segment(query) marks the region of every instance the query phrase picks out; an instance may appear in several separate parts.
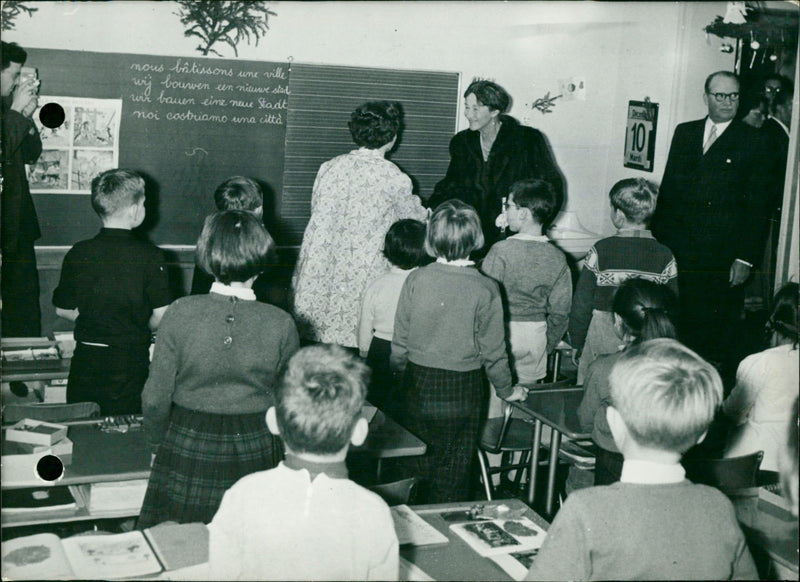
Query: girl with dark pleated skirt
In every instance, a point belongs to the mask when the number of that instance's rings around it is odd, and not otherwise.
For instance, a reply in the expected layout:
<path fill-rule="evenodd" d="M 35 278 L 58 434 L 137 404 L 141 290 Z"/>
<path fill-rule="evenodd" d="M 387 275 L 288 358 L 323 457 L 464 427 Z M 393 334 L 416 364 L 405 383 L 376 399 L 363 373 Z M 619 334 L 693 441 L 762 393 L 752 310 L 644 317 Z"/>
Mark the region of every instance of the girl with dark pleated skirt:
<path fill-rule="evenodd" d="M 395 321 L 391 360 L 393 369 L 404 371 L 400 422 L 427 444 L 426 455 L 399 461 L 398 473 L 417 476 L 419 485 L 416 501 L 420 503 L 438 503 L 470 500 L 478 439 L 488 400 L 484 372 L 494 387 L 498 396 L 506 400 L 522 400 L 527 392 L 520 386 L 513 386 L 508 362 L 500 290 L 496 282 L 480 273 L 469 259 L 470 253 L 482 247 L 483 237 L 479 216 L 472 207 L 455 199 L 441 204 L 433 213 L 427 227 L 425 249 L 437 261 L 408 275 L 400 296 Z"/>
<path fill-rule="evenodd" d="M 166 311 L 159 330 L 149 376 L 142 395 L 143 421 L 153 452 L 152 470 L 138 525 L 141 530 L 167 520 L 183 523 L 198 521 L 209 523 L 218 509 L 224 492 L 244 475 L 276 467 L 282 458 L 282 444 L 265 426 L 265 413 L 273 403 L 273 390 L 282 368 L 299 346 L 297 330 L 291 317 L 279 308 L 255 301 L 251 283 L 265 269 L 274 243 L 260 221 L 245 211 L 227 211 L 208 216 L 197 246 L 197 263 L 216 278 L 208 295 L 189 296 L 175 301 Z"/>

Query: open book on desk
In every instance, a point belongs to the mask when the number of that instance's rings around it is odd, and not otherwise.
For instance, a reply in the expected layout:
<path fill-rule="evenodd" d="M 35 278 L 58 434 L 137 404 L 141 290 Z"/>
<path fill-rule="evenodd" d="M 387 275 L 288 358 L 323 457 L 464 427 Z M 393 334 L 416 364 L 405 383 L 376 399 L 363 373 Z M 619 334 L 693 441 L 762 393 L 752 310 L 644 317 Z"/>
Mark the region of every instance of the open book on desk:
<path fill-rule="evenodd" d="M 451 525 L 450 529 L 460 537 L 474 550 L 482 556 L 487 557 L 505 554 L 525 552 L 538 549 L 542 544 L 547 534 L 542 528 L 526 517 L 521 517 L 494 519 L 455 524 Z"/>
<path fill-rule="evenodd" d="M 3 579 L 29 580 L 38 579 L 103 579 L 134 578 L 158 573 L 165 569 L 179 568 L 207 561 L 207 531 L 204 524 L 171 524 L 157 526 L 148 530 L 109 535 L 89 535 L 60 539 L 54 534 L 40 534 L 16 538 L 2 544 Z"/>

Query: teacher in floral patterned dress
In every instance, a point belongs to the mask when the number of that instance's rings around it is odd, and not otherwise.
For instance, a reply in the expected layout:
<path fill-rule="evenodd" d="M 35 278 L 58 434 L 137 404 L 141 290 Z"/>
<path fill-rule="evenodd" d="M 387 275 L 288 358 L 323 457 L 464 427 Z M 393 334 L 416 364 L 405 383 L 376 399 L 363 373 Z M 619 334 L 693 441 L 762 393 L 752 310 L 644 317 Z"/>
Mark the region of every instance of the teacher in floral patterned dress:
<path fill-rule="evenodd" d="M 385 159 L 385 154 L 394 147 L 401 124 L 401 110 L 399 102 L 368 102 L 353 111 L 348 125 L 355 143 L 359 148 L 324 163 L 317 174 L 311 198 L 311 217 L 305 231 L 293 280 L 294 310 L 301 336 L 305 340 L 356 347 L 361 298 L 367 284 L 390 269 L 381 252 L 384 238 L 389 228 L 395 221 L 405 218 L 424 220 L 427 214 L 418 197 L 412 194 L 412 181 L 396 165 Z"/>

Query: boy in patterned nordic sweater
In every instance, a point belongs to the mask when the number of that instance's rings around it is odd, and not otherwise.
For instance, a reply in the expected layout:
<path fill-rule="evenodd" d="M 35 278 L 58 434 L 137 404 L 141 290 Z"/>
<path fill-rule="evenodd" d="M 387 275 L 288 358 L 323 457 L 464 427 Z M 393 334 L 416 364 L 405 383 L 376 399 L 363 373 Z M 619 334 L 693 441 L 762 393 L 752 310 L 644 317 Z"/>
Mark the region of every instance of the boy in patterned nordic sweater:
<path fill-rule="evenodd" d="M 582 384 L 589 366 L 598 356 L 619 351 L 624 343 L 617 335 L 614 328 L 612 305 L 614 294 L 621 283 L 630 278 L 638 277 L 670 286 L 673 292 L 678 293 L 676 261 L 670 249 L 656 241 L 647 226 L 656 208 L 657 190 L 655 185 L 641 178 L 631 178 L 618 181 L 610 190 L 611 220 L 618 231 L 615 235 L 598 241 L 588 252 L 575 290 L 569 321 L 570 342 L 579 355 L 578 384 Z"/>

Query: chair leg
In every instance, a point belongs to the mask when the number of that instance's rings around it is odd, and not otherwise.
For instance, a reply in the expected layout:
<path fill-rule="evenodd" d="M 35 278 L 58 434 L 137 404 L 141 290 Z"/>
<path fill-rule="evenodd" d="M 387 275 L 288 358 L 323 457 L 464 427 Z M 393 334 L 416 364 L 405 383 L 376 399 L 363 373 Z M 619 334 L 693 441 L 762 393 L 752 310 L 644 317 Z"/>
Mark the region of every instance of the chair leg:
<path fill-rule="evenodd" d="M 486 494 L 487 500 L 491 501 L 493 498 L 493 486 L 491 482 L 491 478 L 488 471 L 488 459 L 482 449 L 477 451 L 481 474 Z"/>
<path fill-rule="evenodd" d="M 522 451 L 520 455 L 519 464 L 523 466 L 516 470 L 514 481 L 514 490 L 516 494 L 522 493 L 523 483 L 524 483 L 523 476 L 529 462 L 530 451 Z"/>

